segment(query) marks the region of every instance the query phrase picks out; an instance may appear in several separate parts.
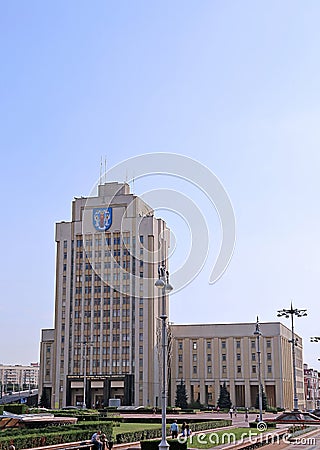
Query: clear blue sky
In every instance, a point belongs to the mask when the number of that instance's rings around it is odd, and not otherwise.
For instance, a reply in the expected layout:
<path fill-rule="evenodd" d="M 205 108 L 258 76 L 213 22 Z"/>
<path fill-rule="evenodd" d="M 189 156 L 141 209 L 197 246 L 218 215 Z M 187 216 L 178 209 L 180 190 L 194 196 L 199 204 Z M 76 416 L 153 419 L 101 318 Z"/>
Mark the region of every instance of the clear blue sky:
<path fill-rule="evenodd" d="M 297 307 L 309 308 L 309 317 L 297 320 L 297 330 L 305 339 L 305 360 L 319 369 L 320 346 L 308 343 L 309 335 L 320 335 L 318 312 L 320 271 L 319 248 L 320 91 L 319 86 L 320 3 L 316 1 L 186 1 L 32 1 L 3 1 L 0 6 L 1 54 L 0 87 L 0 121 L 2 214 L 1 227 L 2 242 L 0 328 L 2 336 L 0 363 L 25 363 L 38 360 L 40 329 L 53 325 L 55 247 L 54 240 L 54 222 L 70 219 L 70 203 L 74 196 L 88 195 L 98 176 L 101 155 L 107 155 L 109 167 L 129 157 L 146 152 L 175 152 L 195 158 L 211 169 L 222 181 L 232 200 L 237 220 L 237 244 L 233 259 L 224 277 L 213 286 L 208 284 L 210 263 L 190 286 L 171 300 L 171 319 L 176 322 L 194 322 L 254 321 L 258 313 L 262 322 L 276 320 L 276 309 L 288 307 L 292 298 Z M 216 217 L 199 193 L 192 192 L 195 200 L 205 211 L 218 241 Z M 184 235 L 177 221 L 176 236 Z M 164 181 L 155 177 L 153 183 L 159 187 Z M 139 182 L 134 189 L 139 193 Z"/>

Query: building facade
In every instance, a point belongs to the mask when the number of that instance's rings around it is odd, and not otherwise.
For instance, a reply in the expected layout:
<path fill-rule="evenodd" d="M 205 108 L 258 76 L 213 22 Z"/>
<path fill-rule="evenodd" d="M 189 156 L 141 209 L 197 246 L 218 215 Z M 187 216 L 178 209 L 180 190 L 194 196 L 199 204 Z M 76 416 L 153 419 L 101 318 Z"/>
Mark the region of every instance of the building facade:
<path fill-rule="evenodd" d="M 236 323 L 231 324 L 171 325 L 172 336 L 171 375 L 171 404 L 175 401 L 176 386 L 184 380 L 189 401 L 213 406 L 217 405 L 221 385 L 225 382 L 235 406 L 251 407 L 255 405 L 258 391 L 258 363 L 257 340 L 253 333 L 255 329 L 255 323 Z M 278 321 L 270 323 L 261 323 L 260 349 L 261 353 L 261 370 L 262 382 L 269 406 L 293 409 L 293 381 L 291 335 L 291 331 Z M 304 408 L 304 394 L 302 340 L 297 334 L 296 357 L 297 387 L 300 408 Z"/>
<path fill-rule="evenodd" d="M 320 408 L 320 373 L 316 370 L 309 368 L 307 364 L 304 364 L 304 384 L 305 398 L 306 410 L 312 410 Z"/>
<path fill-rule="evenodd" d="M 29 365 L 6 365 L 0 364 L 0 374 L 1 392 L 4 393 L 15 390 L 15 391 L 32 388 L 33 389 L 38 387 L 39 371 L 39 363 L 32 363 Z"/>
<path fill-rule="evenodd" d="M 153 211 L 143 200 L 130 193 L 127 183 L 106 183 L 98 186 L 98 196 L 75 198 L 72 204 L 72 221 L 56 223 L 56 268 L 55 325 L 53 330 L 43 330 L 40 350 L 41 368 L 39 394 L 45 389 L 52 407 L 56 408 L 71 405 L 106 406 L 110 399 L 116 398 L 124 405 L 158 404 L 160 398 L 157 337 L 158 333 L 161 300 L 154 284 L 157 277 L 159 264 L 166 264 L 169 241 L 169 233 L 164 221 L 154 217 Z"/>

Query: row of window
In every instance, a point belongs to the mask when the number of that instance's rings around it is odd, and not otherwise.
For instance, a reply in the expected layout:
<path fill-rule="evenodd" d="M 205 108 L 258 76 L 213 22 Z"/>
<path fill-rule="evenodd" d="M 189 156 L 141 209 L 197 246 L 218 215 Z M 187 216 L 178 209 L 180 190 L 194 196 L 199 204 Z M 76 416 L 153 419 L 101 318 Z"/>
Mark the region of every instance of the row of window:
<path fill-rule="evenodd" d="M 113 237 L 113 244 L 115 245 L 119 245 L 122 243 L 126 245 L 130 245 L 130 237 L 128 236 L 119 237 L 118 235 Z M 106 241 L 107 245 L 111 245 L 112 241 L 112 239 L 111 234 L 107 234 L 105 238 L 105 243 Z M 76 241 L 76 247 L 79 248 L 83 247 L 83 239 L 79 237 Z M 100 246 L 102 243 L 102 236 L 101 238 L 100 236 L 95 238 L 95 245 Z M 93 242 L 92 238 L 86 238 L 85 241 L 85 245 L 88 246 L 92 246 L 92 242 Z M 143 235 L 140 235 L 139 238 L 140 243 L 143 244 L 144 240 L 144 239 Z M 64 239 L 63 246 L 66 250 L 68 242 L 68 241 Z M 134 238 L 133 236 L 132 241 L 135 246 L 135 237 Z M 73 245 L 74 241 L 71 241 L 71 245 L 73 249 L 74 243 Z"/>
<path fill-rule="evenodd" d="M 192 348 L 193 350 L 197 350 L 198 346 L 198 341 L 192 341 Z M 183 342 L 184 341 L 180 340 L 178 342 L 178 350 L 183 350 Z M 207 340 L 206 343 L 206 345 L 207 349 L 211 349 L 211 344 L 212 346 L 211 340 Z M 266 346 L 267 348 L 271 348 L 271 341 L 272 340 L 268 339 L 266 341 Z M 222 349 L 226 349 L 226 342 L 227 341 L 223 340 L 221 342 L 221 347 Z M 236 348 L 241 348 L 241 342 L 240 340 L 236 340 Z M 251 348 L 255 348 L 256 346 L 256 340 L 251 340 Z"/>

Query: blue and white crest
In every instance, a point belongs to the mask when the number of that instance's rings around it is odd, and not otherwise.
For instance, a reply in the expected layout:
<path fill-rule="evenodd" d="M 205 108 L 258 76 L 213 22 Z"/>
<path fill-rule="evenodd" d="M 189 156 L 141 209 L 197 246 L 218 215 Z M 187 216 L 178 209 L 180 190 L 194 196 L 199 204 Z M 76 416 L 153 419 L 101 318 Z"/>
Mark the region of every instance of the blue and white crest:
<path fill-rule="evenodd" d="M 112 223 L 112 209 L 113 208 L 110 207 L 106 208 L 93 208 L 93 224 L 97 231 L 105 231 L 109 229 Z"/>

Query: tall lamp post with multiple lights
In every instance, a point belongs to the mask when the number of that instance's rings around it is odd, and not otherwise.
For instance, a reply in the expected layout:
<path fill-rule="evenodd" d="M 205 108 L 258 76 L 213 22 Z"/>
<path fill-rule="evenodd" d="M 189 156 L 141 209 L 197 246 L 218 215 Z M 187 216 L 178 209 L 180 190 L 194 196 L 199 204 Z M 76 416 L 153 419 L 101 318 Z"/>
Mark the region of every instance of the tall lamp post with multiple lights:
<path fill-rule="evenodd" d="M 293 308 L 292 302 L 290 308 L 291 309 L 285 309 L 279 310 L 277 316 L 282 317 L 289 318 L 291 315 L 291 340 L 289 341 L 292 345 L 292 353 L 293 375 L 294 401 L 294 411 L 299 411 L 298 402 L 297 390 L 296 367 L 296 361 L 295 348 L 297 344 L 297 341 L 294 334 L 294 316 L 298 317 L 302 317 L 307 316 L 307 309 L 301 309 Z"/>
<path fill-rule="evenodd" d="M 167 395 L 167 352 L 167 318 L 168 318 L 166 310 L 166 293 L 169 293 L 173 288 L 169 281 L 169 273 L 166 269 L 164 265 L 158 267 L 158 279 L 155 283 L 155 285 L 160 291 L 161 289 L 162 303 L 161 314 L 160 318 L 162 321 L 162 430 L 161 441 L 159 445 L 159 449 L 168 450 L 169 445 L 166 439 L 166 417 Z"/>
<path fill-rule="evenodd" d="M 258 392 L 259 400 L 259 419 L 261 423 L 263 419 L 262 412 L 263 407 L 262 396 L 262 387 L 261 366 L 261 358 L 260 341 L 260 337 L 262 334 L 260 329 L 260 325 L 258 315 L 257 317 L 256 326 L 255 330 L 253 334 L 256 336 L 257 340 L 257 344 L 258 364 L 258 378 L 259 388 Z"/>

